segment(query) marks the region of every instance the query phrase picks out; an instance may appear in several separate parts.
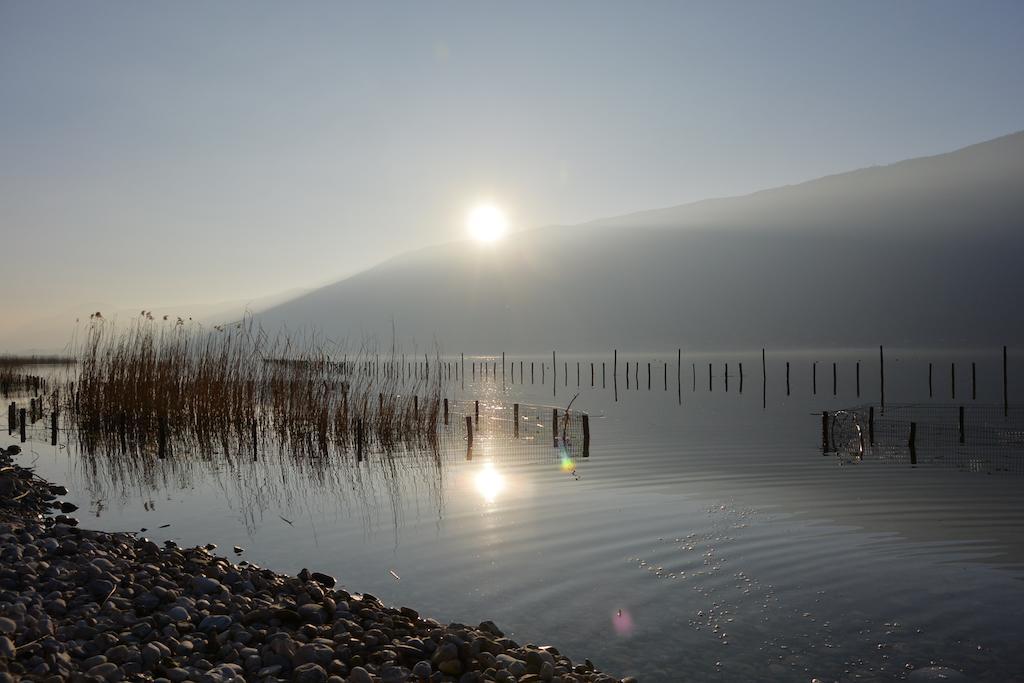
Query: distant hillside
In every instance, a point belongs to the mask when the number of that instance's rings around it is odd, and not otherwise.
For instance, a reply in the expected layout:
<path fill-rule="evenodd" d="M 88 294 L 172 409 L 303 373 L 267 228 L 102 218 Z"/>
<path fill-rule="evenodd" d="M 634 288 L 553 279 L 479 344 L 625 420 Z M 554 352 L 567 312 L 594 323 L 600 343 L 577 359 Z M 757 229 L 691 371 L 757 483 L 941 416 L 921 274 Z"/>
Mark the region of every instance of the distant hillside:
<path fill-rule="evenodd" d="M 1019 300 L 1024 291 L 1024 131 L 950 153 L 851 172 L 740 197 L 710 200 L 565 227 L 546 228 L 515 234 L 493 249 L 463 241 L 409 253 L 265 311 L 260 317 L 265 327 L 313 325 L 333 336 L 357 339 L 370 334 L 389 341 L 394 319 L 401 342 L 413 338 L 422 346 L 437 340 L 448 350 L 632 349 L 885 344 L 1002 344 L 1024 340 L 1024 318 Z"/>

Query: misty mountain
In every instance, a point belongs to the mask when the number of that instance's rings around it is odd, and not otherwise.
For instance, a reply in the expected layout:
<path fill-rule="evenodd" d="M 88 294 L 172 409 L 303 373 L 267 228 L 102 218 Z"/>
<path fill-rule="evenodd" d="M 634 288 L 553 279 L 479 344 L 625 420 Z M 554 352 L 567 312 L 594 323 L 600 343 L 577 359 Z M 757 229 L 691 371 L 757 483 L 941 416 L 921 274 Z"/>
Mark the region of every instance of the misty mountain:
<path fill-rule="evenodd" d="M 402 344 L 414 340 L 421 348 L 437 341 L 448 352 L 644 349 L 810 346 L 1004 344 L 1024 339 L 1020 300 L 1024 287 L 1024 131 L 945 154 L 859 170 L 756 193 L 631 214 L 573 226 L 550 227 L 513 234 L 493 247 L 463 241 L 411 252 L 263 312 L 260 318 L 266 328 L 315 326 L 330 336 L 358 341 L 370 335 L 390 344 L 393 320 Z"/>

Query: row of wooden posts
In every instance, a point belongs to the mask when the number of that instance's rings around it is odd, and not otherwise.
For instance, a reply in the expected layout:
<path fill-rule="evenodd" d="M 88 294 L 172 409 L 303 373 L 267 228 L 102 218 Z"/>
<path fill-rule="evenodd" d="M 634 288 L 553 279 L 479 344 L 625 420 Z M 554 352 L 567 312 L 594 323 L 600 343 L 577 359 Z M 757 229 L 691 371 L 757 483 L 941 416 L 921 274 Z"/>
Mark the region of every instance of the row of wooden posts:
<path fill-rule="evenodd" d="M 18 408 L 16 401 L 8 405 L 8 434 L 12 435 L 17 428 L 22 444 L 27 440 L 27 424 L 33 424 L 43 417 L 43 398 L 30 398 L 29 408 Z M 169 430 L 167 416 L 161 415 L 158 419 L 158 458 L 165 459 L 168 453 Z M 473 442 L 474 422 L 479 430 L 479 400 L 474 400 L 474 417 L 466 416 L 467 442 L 471 448 Z M 357 457 L 361 462 L 365 438 L 365 429 L 362 418 L 356 420 L 355 429 L 355 442 Z M 590 434 L 589 415 L 582 413 L 583 457 L 589 457 Z M 50 412 L 51 432 L 51 445 L 57 445 L 59 415 L 57 409 Z M 553 446 L 558 447 L 559 432 L 558 428 L 559 412 L 558 408 L 552 408 L 552 428 Z M 519 439 L 520 425 L 520 404 L 516 402 L 513 406 L 513 437 Z M 253 449 L 253 459 L 257 459 L 259 442 L 257 425 L 254 420 L 251 426 Z M 450 425 L 449 399 L 443 398 L 443 420 L 445 427 Z M 418 395 L 414 399 L 414 411 L 418 411 Z M 561 437 L 565 437 L 564 423 Z M 568 412 L 563 416 L 568 420 Z"/>
<path fill-rule="evenodd" d="M 18 408 L 17 402 L 11 402 L 8 407 L 8 434 L 12 435 L 17 428 L 19 435 L 21 443 L 26 442 L 27 436 L 26 432 L 28 424 L 33 424 L 43 418 L 43 401 L 42 397 L 30 398 L 29 408 Z M 59 412 L 55 409 L 50 413 L 51 433 L 51 444 L 56 446 L 58 429 Z"/>
<path fill-rule="evenodd" d="M 397 367 L 403 378 L 429 378 L 431 362 L 425 354 L 423 363 L 408 363 L 404 357 L 399 365 L 397 361 L 386 361 L 383 366 L 377 361 L 366 360 L 361 367 L 367 374 L 392 376 Z M 438 370 L 443 378 L 462 382 L 464 389 L 466 377 L 465 354 L 461 354 L 459 363 L 437 360 Z M 498 372 L 498 360 L 488 362 L 471 361 L 469 378 L 485 380 L 489 377 L 496 381 Z M 626 389 L 640 389 L 640 362 L 624 363 Z M 1002 347 L 1002 394 L 1004 414 L 1008 414 L 1008 371 L 1007 346 Z M 884 410 L 886 402 L 885 361 L 884 346 L 879 346 L 880 403 Z M 506 354 L 502 351 L 500 365 L 502 383 L 508 379 L 516 385 L 516 361 L 511 362 L 511 373 L 508 373 Z M 677 350 L 676 377 L 678 401 L 682 403 L 682 348 Z M 613 389 L 618 400 L 619 359 L 617 348 L 613 353 L 612 369 Z M 766 350 L 762 349 L 761 359 L 762 397 L 766 404 L 767 387 Z M 857 398 L 861 397 L 861 361 L 855 361 L 855 390 Z M 977 398 L 977 380 L 976 363 L 971 361 L 971 399 Z M 785 365 L 786 396 L 792 395 L 791 364 L 788 360 Z M 956 400 L 956 362 L 950 364 L 951 398 Z M 832 395 L 838 395 L 838 363 L 832 362 Z M 812 373 L 812 395 L 818 395 L 817 360 L 811 363 Z M 607 389 L 607 362 L 600 362 L 601 388 Z M 646 362 L 647 387 L 650 391 L 653 386 L 653 363 Z M 929 397 L 934 397 L 933 363 L 928 364 Z M 738 362 L 739 393 L 743 392 L 745 376 L 743 362 Z M 669 363 L 663 363 L 663 390 L 669 390 Z M 526 361 L 519 360 L 519 384 L 525 384 Z M 530 385 L 536 384 L 536 361 L 529 361 Z M 714 363 L 708 363 L 708 390 L 713 391 Z M 590 387 L 596 387 L 596 362 L 590 362 Z M 569 387 L 569 362 L 563 361 L 563 385 Z M 582 364 L 576 361 L 576 386 L 582 386 Z M 692 390 L 696 392 L 697 382 L 696 363 L 691 363 Z M 729 391 L 729 362 L 724 364 L 724 390 Z M 546 363 L 540 363 L 540 384 L 546 384 Z M 553 351 L 551 367 L 557 375 L 557 352 Z M 552 394 L 557 397 L 558 383 L 556 375 L 552 384 Z"/>

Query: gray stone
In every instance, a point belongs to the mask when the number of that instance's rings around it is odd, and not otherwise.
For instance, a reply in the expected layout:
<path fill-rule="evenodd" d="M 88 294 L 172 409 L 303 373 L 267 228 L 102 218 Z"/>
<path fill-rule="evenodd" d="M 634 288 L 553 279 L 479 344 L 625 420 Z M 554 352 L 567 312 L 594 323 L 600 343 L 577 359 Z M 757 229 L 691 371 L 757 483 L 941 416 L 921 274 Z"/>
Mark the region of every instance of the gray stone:
<path fill-rule="evenodd" d="M 350 671 L 347 679 L 347 683 L 373 683 L 372 677 L 370 675 L 367 670 L 360 666 L 356 666 Z"/>
<path fill-rule="evenodd" d="M 167 610 L 166 615 L 175 621 L 190 621 L 190 616 L 188 610 L 184 607 L 180 605 L 175 605 Z"/>
<path fill-rule="evenodd" d="M 202 632 L 210 632 L 212 631 L 221 632 L 229 628 L 232 623 L 231 617 L 226 615 L 209 615 L 202 620 L 197 629 Z"/>
<path fill-rule="evenodd" d="M 293 683 L 326 683 L 327 678 L 327 674 L 324 668 L 317 664 L 313 663 L 306 663 L 298 666 L 294 669 L 292 677 Z"/>
<path fill-rule="evenodd" d="M 204 576 L 197 576 L 192 578 L 192 586 L 193 592 L 200 595 L 215 594 L 219 593 L 223 590 L 223 586 L 218 580 Z"/>
<path fill-rule="evenodd" d="M 425 680 L 430 678 L 432 671 L 432 667 L 430 661 L 422 660 L 415 664 L 412 671 L 414 676 L 418 679 Z"/>
<path fill-rule="evenodd" d="M 6 636 L 0 636 L 0 656 L 10 659 L 14 658 L 16 654 L 16 649 L 11 639 Z"/>
<path fill-rule="evenodd" d="M 0 617 L 0 634 L 9 635 L 14 634 L 17 628 L 15 621 L 7 617 Z"/>

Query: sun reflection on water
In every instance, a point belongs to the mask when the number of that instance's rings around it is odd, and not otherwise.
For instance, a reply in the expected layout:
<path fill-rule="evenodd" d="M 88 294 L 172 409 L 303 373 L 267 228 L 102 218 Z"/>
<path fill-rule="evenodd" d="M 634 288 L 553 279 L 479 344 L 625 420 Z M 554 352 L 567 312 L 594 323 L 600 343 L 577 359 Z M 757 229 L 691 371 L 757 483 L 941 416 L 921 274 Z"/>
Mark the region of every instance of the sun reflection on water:
<path fill-rule="evenodd" d="M 497 470 L 491 462 L 485 462 L 475 476 L 474 481 L 475 486 L 478 492 L 486 503 L 493 503 L 497 497 L 505 488 L 505 478 L 503 474 Z"/>

